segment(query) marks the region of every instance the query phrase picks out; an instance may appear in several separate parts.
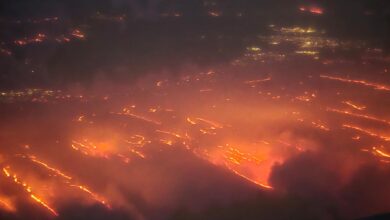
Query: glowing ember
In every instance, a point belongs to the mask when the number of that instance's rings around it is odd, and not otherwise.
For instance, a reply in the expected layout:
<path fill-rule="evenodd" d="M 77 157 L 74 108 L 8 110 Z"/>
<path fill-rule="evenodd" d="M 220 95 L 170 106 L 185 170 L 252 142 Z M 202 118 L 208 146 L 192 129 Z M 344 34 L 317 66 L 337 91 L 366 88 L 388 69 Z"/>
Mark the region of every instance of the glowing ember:
<path fill-rule="evenodd" d="M 12 174 L 11 176 L 11 173 L 8 168 L 3 168 L 3 171 L 6 176 L 13 179 L 13 182 L 18 185 L 19 185 L 24 188 L 25 191 L 30 194 L 30 197 L 36 202 L 53 214 L 53 215 L 58 216 L 58 213 L 44 201 L 42 201 L 44 200 L 33 193 L 31 187 L 24 182 L 18 178 L 16 174 Z"/>
<path fill-rule="evenodd" d="M 9 199 L 0 197 L 0 206 L 1 208 L 7 210 L 5 211 L 14 212 L 16 211 L 16 209 L 12 203 L 7 200 Z"/>
<path fill-rule="evenodd" d="M 57 174 L 58 175 L 70 180 L 71 179 L 72 179 L 71 177 L 65 174 L 61 171 L 52 167 L 45 163 L 41 161 L 37 160 L 35 156 L 29 156 L 30 160 L 40 165 Z"/>
<path fill-rule="evenodd" d="M 331 76 L 325 75 L 320 75 L 321 78 L 338 81 L 348 83 L 354 84 L 361 85 L 374 88 L 374 89 L 379 90 L 390 91 L 390 86 L 384 85 L 379 84 L 370 82 L 363 80 L 356 80 L 344 78 Z"/>
<path fill-rule="evenodd" d="M 53 215 L 58 216 L 58 213 L 52 208 L 44 202 L 40 198 L 33 194 L 31 194 L 31 198 L 44 207 L 52 213 Z"/>
<path fill-rule="evenodd" d="M 93 192 L 86 187 L 81 185 L 72 185 L 70 186 L 75 187 L 88 194 L 95 200 L 99 202 L 108 208 L 111 208 L 111 206 L 107 203 L 105 199 Z"/>
<path fill-rule="evenodd" d="M 303 12 L 306 12 L 307 11 L 313 14 L 320 15 L 324 13 L 324 9 L 319 7 L 311 6 L 305 7 L 307 6 L 303 6 L 299 7 L 299 10 Z"/>
<path fill-rule="evenodd" d="M 366 109 L 366 106 L 356 104 L 350 101 L 344 101 L 343 103 L 357 110 L 362 110 Z"/>
<path fill-rule="evenodd" d="M 369 120 L 382 123 L 389 125 L 390 125 L 390 121 L 376 117 L 371 115 L 359 114 L 344 110 L 335 109 L 331 108 L 328 108 L 327 111 L 333 112 L 350 116 L 360 118 Z"/>

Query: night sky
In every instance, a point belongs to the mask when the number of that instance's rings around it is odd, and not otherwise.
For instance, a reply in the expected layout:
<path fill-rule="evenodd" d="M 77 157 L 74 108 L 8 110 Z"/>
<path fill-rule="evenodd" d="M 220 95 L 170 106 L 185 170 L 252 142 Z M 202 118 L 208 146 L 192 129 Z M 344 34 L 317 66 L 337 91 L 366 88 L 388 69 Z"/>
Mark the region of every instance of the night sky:
<path fill-rule="evenodd" d="M 61 86 L 65 83 L 88 82 L 94 79 L 99 72 L 109 72 L 104 76 L 117 80 L 124 77 L 122 73 L 116 73 L 118 67 L 135 69 L 136 75 L 155 70 L 167 69 L 174 71 L 187 63 L 206 65 L 229 61 L 235 56 L 241 53 L 247 39 L 254 38 L 259 34 L 269 34 L 265 28 L 270 23 L 279 23 L 287 25 L 299 24 L 317 26 L 327 30 L 327 34 L 335 37 L 351 39 L 366 39 L 389 52 L 389 3 L 384 0 L 367 1 L 363 0 L 331 1 L 255 1 L 251 0 L 237 1 L 199 1 L 195 0 L 179 1 L 170 0 L 140 1 L 114 0 L 54 1 L 50 0 L 12 1 L 3 0 L 0 5 L 2 30 L 1 34 L 2 48 L 13 52 L 15 59 L 2 61 L 2 87 L 13 88 L 30 83 L 34 86 L 44 84 L 49 87 L 55 83 Z M 73 42 L 67 45 L 59 45 L 54 42 L 44 42 L 38 45 L 31 45 L 21 48 L 10 42 L 23 37 L 31 37 L 35 34 L 41 32 L 57 37 L 79 27 L 83 29 L 89 37 L 89 41 Z M 325 12 L 322 16 L 313 16 L 309 13 L 299 13 L 298 7 L 303 6 L 322 7 Z M 37 56 L 31 63 L 36 69 L 34 74 L 26 75 L 26 68 L 21 64 L 30 56 Z M 59 18 L 54 22 L 33 23 L 33 19 Z M 213 11 L 224 13 L 217 20 L 208 15 Z M 193 38 L 208 34 L 212 36 L 201 41 Z M 121 22 L 115 22 L 121 15 L 125 19 Z M 227 35 L 224 39 L 216 39 L 219 35 Z M 181 16 L 175 18 L 175 14 Z"/>

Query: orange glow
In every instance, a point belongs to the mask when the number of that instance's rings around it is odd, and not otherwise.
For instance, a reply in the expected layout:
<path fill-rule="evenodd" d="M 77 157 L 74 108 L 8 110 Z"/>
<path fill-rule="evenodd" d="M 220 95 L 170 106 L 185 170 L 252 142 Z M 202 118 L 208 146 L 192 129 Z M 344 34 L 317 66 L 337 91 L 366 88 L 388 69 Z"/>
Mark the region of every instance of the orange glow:
<path fill-rule="evenodd" d="M 188 117 L 186 118 L 187 122 L 188 122 L 193 125 L 194 125 L 198 124 L 193 120 L 190 118 Z"/>
<path fill-rule="evenodd" d="M 312 7 L 308 9 L 310 10 L 309 11 L 314 14 L 323 14 L 323 9 L 318 7 Z"/>
<path fill-rule="evenodd" d="M 26 38 L 18 40 L 15 40 L 14 43 L 19 46 L 23 46 L 29 44 L 36 43 L 40 43 L 42 42 L 47 38 L 45 34 L 39 33 L 34 36 L 35 37 L 30 38 Z"/>
<path fill-rule="evenodd" d="M 270 81 L 273 79 L 270 77 L 268 77 L 264 79 L 250 80 L 243 82 L 246 84 L 253 86 L 260 83 Z"/>
<path fill-rule="evenodd" d="M 129 149 L 130 151 L 131 152 L 144 159 L 145 159 L 146 156 L 142 153 L 141 152 L 134 149 Z"/>
<path fill-rule="evenodd" d="M 331 80 L 337 81 L 354 84 L 361 85 L 374 88 L 374 89 L 379 90 L 390 91 L 390 86 L 386 85 L 379 84 L 370 82 L 363 80 L 356 80 L 344 78 L 331 76 L 327 75 L 320 75 L 321 78 Z"/>
<path fill-rule="evenodd" d="M 130 112 L 130 110 L 126 109 L 124 109 L 124 112 L 120 113 L 113 113 L 113 114 L 129 116 L 146 122 L 158 125 L 161 125 L 162 123 L 158 121 L 154 120 L 144 116 L 135 114 Z"/>
<path fill-rule="evenodd" d="M 141 148 L 143 147 L 147 144 L 151 143 L 151 141 L 147 140 L 146 139 L 144 136 L 140 135 L 133 135 L 133 137 L 132 135 L 129 139 L 123 140 L 127 143 L 135 147 Z"/>
<path fill-rule="evenodd" d="M 167 131 L 157 130 L 156 131 L 156 132 L 166 134 L 173 136 L 177 138 L 183 139 L 184 137 L 176 133 Z"/>
<path fill-rule="evenodd" d="M 386 141 L 390 141 L 390 137 L 381 135 L 381 134 L 376 133 L 371 131 L 357 126 L 345 124 L 343 124 L 343 127 L 352 129 L 358 131 L 359 131 L 373 137 L 379 138 Z"/>
<path fill-rule="evenodd" d="M 240 173 L 235 170 L 228 167 L 229 170 L 235 174 L 239 176 L 252 183 L 261 187 L 262 188 L 269 189 L 273 189 L 273 187 L 269 185 L 262 183 L 259 182 L 255 180 L 251 179 L 244 175 Z"/>
<path fill-rule="evenodd" d="M 223 125 L 217 122 L 216 122 L 209 120 L 201 118 L 196 118 L 196 120 L 201 121 L 207 124 L 211 125 L 211 128 L 223 128 Z"/>
<path fill-rule="evenodd" d="M 106 199 L 105 199 L 93 192 L 91 190 L 84 186 L 80 185 L 72 185 L 70 186 L 75 187 L 90 195 L 92 198 L 105 206 L 110 209 L 111 207 L 106 201 Z"/>
<path fill-rule="evenodd" d="M 366 109 L 366 106 L 356 104 L 351 101 L 343 101 L 343 103 L 357 110 L 362 110 Z"/>
<path fill-rule="evenodd" d="M 52 167 L 47 164 L 43 162 L 38 160 L 35 156 L 29 156 L 30 160 L 40 165 L 62 177 L 69 180 L 72 179 L 71 177 L 65 174 L 61 171 Z"/>
<path fill-rule="evenodd" d="M 336 113 L 348 115 L 354 117 L 370 120 L 382 123 L 389 125 L 390 125 L 390 121 L 384 120 L 386 119 L 381 119 L 374 116 L 362 114 L 353 113 L 349 111 L 336 109 L 331 108 L 327 108 L 327 111 L 334 112 Z"/>
<path fill-rule="evenodd" d="M 80 39 L 84 39 L 85 38 L 85 34 L 80 31 L 81 30 L 75 29 L 71 34 L 72 36 L 77 38 Z"/>
<path fill-rule="evenodd" d="M 230 144 L 227 144 L 218 146 L 211 151 L 195 151 L 195 154 L 204 159 L 205 159 L 218 166 L 222 166 L 230 171 L 234 174 L 262 188 L 269 189 L 273 188 L 268 184 L 266 182 L 273 163 L 273 161 L 277 161 L 276 158 L 270 157 L 269 153 L 265 152 L 258 152 L 255 154 L 243 151 L 243 146 L 234 146 Z M 249 175 L 248 172 L 253 174 Z M 259 146 L 256 144 L 257 147 L 261 147 Z"/>
<path fill-rule="evenodd" d="M 201 182 L 220 171 L 210 186 L 239 192 L 249 186 L 251 191 L 273 194 L 288 188 L 279 183 L 285 174 L 302 179 L 301 174 L 294 176 L 294 171 L 306 176 L 307 169 L 288 169 L 302 159 L 314 156 L 321 167 L 336 174 L 323 177 L 340 177 L 344 181 L 334 181 L 340 190 L 356 170 L 340 173 L 337 169 L 357 169 L 366 164 L 387 167 L 390 163 L 390 152 L 387 144 L 390 140 L 390 117 L 386 118 L 387 98 L 390 86 L 373 73 L 368 77 L 363 74 L 365 70 L 378 70 L 384 76 L 383 67 L 369 68 L 369 59 L 366 67 L 356 72 L 356 80 L 346 75 L 319 75 L 340 64 L 344 68 L 356 67 L 346 56 L 330 57 L 335 51 L 364 50 L 376 65 L 387 62 L 388 57 L 370 57 L 382 53 L 379 49 L 373 52 L 363 43 L 337 40 L 329 37 L 321 26 L 280 26 L 272 24 L 267 26 L 266 36 L 256 34 L 241 42 L 245 46 L 237 50 L 221 48 L 225 43 L 215 46 L 222 59 L 228 59 L 227 65 L 187 66 L 177 68 L 163 67 L 164 63 L 149 61 L 163 70 L 138 75 L 135 71 L 144 71 L 150 68 L 137 68 L 125 77 L 137 77 L 134 81 L 117 84 L 115 80 L 134 63 L 132 59 L 119 59 L 117 68 L 90 68 L 103 76 L 86 85 L 72 83 L 61 90 L 28 88 L 20 90 L 0 91 L 7 119 L 1 124 L 5 131 L 2 144 L 10 146 L 0 148 L 0 162 L 2 169 L 2 177 L 14 191 L 0 196 L 0 209 L 12 211 L 18 208 L 19 201 L 25 200 L 36 208 L 55 216 L 62 212 L 64 204 L 98 205 L 133 214 L 133 208 L 147 219 L 144 210 L 162 210 L 188 199 L 174 193 L 198 189 L 209 182 Z M 39 42 L 48 41 L 48 45 L 81 40 L 95 42 L 61 45 L 59 52 L 82 45 L 92 46 L 106 39 L 86 36 L 100 32 L 83 24 L 77 29 L 71 28 L 65 33 L 55 36 L 51 33 L 11 40 L 11 47 L 31 54 L 29 43 L 34 43 L 33 49 Z M 211 41 L 236 42 L 236 36 L 225 35 L 216 31 L 211 34 L 194 31 L 185 42 L 205 43 Z M 303 6 L 298 9 L 306 14 L 324 14 L 324 8 Z M 27 59 L 17 59 L 25 68 L 42 67 Z M 123 34 L 131 34 L 126 23 L 113 27 L 103 24 L 111 30 L 123 29 Z M 181 179 L 191 175 L 194 168 L 198 169 L 189 184 Z M 104 78 L 113 70 L 113 81 Z M 78 59 L 70 54 L 57 58 Z M 54 71 L 64 63 L 60 62 L 52 67 Z M 114 50 L 114 58 L 124 54 Z M 75 75 L 86 68 L 76 68 Z M 225 52 L 234 55 L 239 57 L 224 56 Z M 115 35 L 119 41 L 128 39 Z M 335 160 L 334 164 L 327 161 L 328 157 Z M 310 64 L 306 69 L 300 62 Z M 177 50 L 184 53 L 197 51 Z M 136 21 L 129 18 L 129 25 Z M 226 22 L 232 20 L 226 14 Z M 289 66 L 281 66 L 285 60 Z M 218 23 L 222 19 L 212 18 Z M 362 56 L 359 61 L 367 62 Z M 74 69 L 73 62 L 68 70 Z M 297 68 L 287 68 L 297 64 Z M 362 95 L 360 90 L 368 91 Z M 15 117 L 11 112 L 16 109 Z M 377 82 L 369 81 L 378 78 Z"/>
<path fill-rule="evenodd" d="M 305 7 L 307 6 L 301 6 L 300 5 L 299 10 L 303 12 L 307 11 L 313 14 L 315 14 L 320 15 L 324 13 L 324 10 L 322 8 L 313 6 Z"/>
<path fill-rule="evenodd" d="M 20 180 L 19 179 L 16 174 L 12 174 L 12 176 L 11 177 L 11 173 L 8 168 L 3 168 L 3 171 L 7 177 L 11 178 L 12 177 L 14 183 L 21 186 L 25 191 L 29 193 L 30 197 L 36 202 L 49 211 L 53 214 L 53 215 L 58 216 L 58 213 L 39 197 L 36 195 L 32 193 L 32 190 L 30 186 L 26 183 Z"/>
<path fill-rule="evenodd" d="M 10 177 L 10 175 L 9 171 L 5 168 L 3 168 L 3 170 L 4 174 L 8 177 Z"/>
<path fill-rule="evenodd" d="M 42 200 L 42 199 L 33 194 L 31 194 L 31 198 L 51 212 L 53 215 L 58 216 L 58 213 L 56 211 L 43 201 Z"/>
<path fill-rule="evenodd" d="M 8 201 L 10 200 L 4 197 L 0 196 L 0 208 L 2 208 L 7 211 L 10 212 L 15 212 L 16 210 L 15 206 L 13 206 L 15 205 L 11 203 L 13 202 Z"/>
<path fill-rule="evenodd" d="M 173 145 L 173 141 L 164 139 L 160 139 L 160 142 L 167 145 L 172 146 Z"/>
<path fill-rule="evenodd" d="M 319 122 L 312 122 L 312 123 L 315 127 L 325 131 L 330 131 L 330 128 L 329 128 L 325 125 Z"/>
<path fill-rule="evenodd" d="M 378 149 L 375 147 L 373 147 L 373 150 L 381 156 L 386 158 L 390 158 L 390 153 L 385 152 L 382 150 Z"/>
<path fill-rule="evenodd" d="M 219 17 L 223 14 L 221 12 L 215 11 L 209 11 L 208 14 L 213 17 Z"/>

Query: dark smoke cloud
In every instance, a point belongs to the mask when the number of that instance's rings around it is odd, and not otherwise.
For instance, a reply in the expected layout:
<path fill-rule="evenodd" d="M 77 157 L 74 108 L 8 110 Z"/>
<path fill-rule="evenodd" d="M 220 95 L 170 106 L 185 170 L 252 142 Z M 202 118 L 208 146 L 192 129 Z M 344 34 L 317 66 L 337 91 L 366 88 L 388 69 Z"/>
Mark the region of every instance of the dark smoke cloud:
<path fill-rule="evenodd" d="M 134 218 L 128 215 L 129 214 L 124 211 L 120 210 L 107 210 L 106 207 L 97 205 L 88 206 L 84 206 L 79 204 L 73 204 L 62 208 L 60 211 L 60 215 L 59 220 L 83 220 L 87 219 L 100 220 L 104 220 L 108 219 L 113 220 L 132 220 L 136 218 Z"/>
<path fill-rule="evenodd" d="M 357 218 L 390 211 L 390 170 L 388 166 L 378 166 L 378 164 L 368 161 L 350 173 L 343 171 L 343 166 L 347 166 L 348 161 L 347 157 L 342 158 L 334 156 L 328 153 L 305 153 L 289 159 L 284 164 L 275 166 L 272 174 L 270 180 L 277 189 L 283 191 L 283 195 L 287 197 L 297 198 L 306 201 L 323 214 L 321 215 L 332 219 Z"/>
<path fill-rule="evenodd" d="M 181 210 L 174 215 L 173 219 L 245 219 L 249 220 L 262 219 L 386 219 L 390 215 L 377 213 L 388 213 L 390 209 L 390 168 L 386 166 L 378 166 L 377 162 L 368 160 L 363 163 L 356 163 L 345 155 L 341 156 L 335 156 L 329 152 L 321 151 L 314 152 L 306 152 L 292 157 L 283 163 L 274 166 L 269 182 L 275 187 L 275 191 L 265 194 L 257 194 L 256 198 L 250 198 L 242 202 L 237 201 L 230 205 L 221 205 L 213 204 L 205 211 L 196 213 L 186 210 Z M 346 169 L 344 167 L 354 167 Z"/>

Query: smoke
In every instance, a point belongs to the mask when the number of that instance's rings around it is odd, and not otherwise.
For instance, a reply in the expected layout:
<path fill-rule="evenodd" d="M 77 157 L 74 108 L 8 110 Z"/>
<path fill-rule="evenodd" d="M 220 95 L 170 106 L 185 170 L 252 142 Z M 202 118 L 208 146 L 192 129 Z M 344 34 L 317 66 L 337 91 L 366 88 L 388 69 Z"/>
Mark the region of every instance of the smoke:
<path fill-rule="evenodd" d="M 275 166 L 271 175 L 270 180 L 276 188 L 283 192 L 283 196 L 303 200 L 311 204 L 312 207 L 320 210 L 323 216 L 332 219 L 357 218 L 387 212 L 389 209 L 389 198 L 390 188 L 388 187 L 390 170 L 387 166 L 377 166 L 371 160 L 350 170 L 345 170 L 345 167 L 351 167 L 350 163 L 358 163 L 354 161 L 348 161 L 348 157 L 342 157 L 331 155 L 328 153 L 305 153 L 289 159 L 284 164 Z"/>
<path fill-rule="evenodd" d="M 258 43 L 258 47 L 251 48 L 249 44 L 257 44 L 259 29 L 258 20 L 253 19 L 256 25 L 225 22 L 217 18 L 193 24 L 192 18 L 175 23 L 176 17 L 158 21 L 162 1 L 115 0 L 95 3 L 74 1 L 55 4 L 64 16 L 59 19 L 60 34 L 46 32 L 52 41 L 18 48 L 13 42 L 18 36 L 10 34 L 9 44 L 16 54 L 7 58 L 7 75 L 17 87 L 30 85 L 29 78 L 54 89 L 31 89 L 1 93 L 0 124 L 0 194 L 0 219 L 132 219 L 136 220 L 205 219 L 350 219 L 388 212 L 390 208 L 390 167 L 373 149 L 374 144 L 384 144 L 370 136 L 344 129 L 341 122 L 362 124 L 374 133 L 376 128 L 386 134 L 387 129 L 376 124 L 379 120 L 367 122 L 371 117 L 356 118 L 325 111 L 341 104 L 348 98 L 362 102 L 361 92 L 340 82 L 324 81 L 311 72 L 320 73 L 345 66 L 328 67 L 321 64 L 321 57 L 297 57 L 295 51 L 269 51 L 260 47 L 277 47 L 282 39 L 293 42 L 300 34 L 271 36 L 274 41 Z M 386 94 L 373 97 L 382 91 L 377 90 L 364 93 L 368 114 L 386 116 Z M 65 44 L 52 40 L 73 28 L 82 28 L 86 37 Z M 129 7 L 128 20 L 99 13 L 101 9 L 119 10 L 122 6 Z M 188 5 L 180 4 L 191 15 L 190 10 L 203 10 L 199 0 Z M 305 35 L 305 39 L 321 42 L 334 42 L 316 35 L 313 39 Z M 16 4 L 8 10 L 10 14 L 18 8 Z M 346 72 L 360 72 L 354 66 Z M 252 8 L 259 4 L 246 2 Z M 24 7 L 33 8 L 34 1 Z M 20 74 L 10 74 L 15 68 Z"/>

